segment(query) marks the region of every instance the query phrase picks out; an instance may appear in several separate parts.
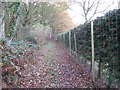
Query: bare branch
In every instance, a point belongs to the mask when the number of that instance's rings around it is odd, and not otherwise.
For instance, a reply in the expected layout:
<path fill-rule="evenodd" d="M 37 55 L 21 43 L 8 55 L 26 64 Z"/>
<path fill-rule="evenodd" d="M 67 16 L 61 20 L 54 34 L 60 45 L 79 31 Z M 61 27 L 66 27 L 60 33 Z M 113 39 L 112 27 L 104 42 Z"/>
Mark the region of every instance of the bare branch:
<path fill-rule="evenodd" d="M 99 4 L 100 4 L 100 0 L 98 0 L 97 4 L 96 2 L 97 5 L 93 14 L 89 19 L 88 21 L 90 21 L 94 16 L 97 12 Z"/>
<path fill-rule="evenodd" d="M 91 20 L 96 14 L 100 13 L 104 13 L 115 1 L 115 0 L 109 5 L 105 6 L 107 7 L 103 9 L 105 10 L 98 11 L 99 8 L 104 4 L 105 4 L 105 1 L 97 0 L 92 0 L 94 1 L 90 0 L 84 0 L 82 1 L 78 3 L 79 2 L 74 2 L 74 4 L 76 4 L 80 6 L 83 12 L 84 13 L 79 15 L 83 16 L 86 22 Z M 91 17 L 89 17 L 89 13 L 91 12 L 92 13 Z"/>
<path fill-rule="evenodd" d="M 69 7 L 69 9 L 75 12 L 75 13 L 84 17 L 84 14 L 74 11 L 73 9 Z"/>
<path fill-rule="evenodd" d="M 104 10 L 97 12 L 95 13 L 102 13 L 106 11 L 111 5 L 115 3 L 113 1 L 112 4 L 108 5 Z"/>

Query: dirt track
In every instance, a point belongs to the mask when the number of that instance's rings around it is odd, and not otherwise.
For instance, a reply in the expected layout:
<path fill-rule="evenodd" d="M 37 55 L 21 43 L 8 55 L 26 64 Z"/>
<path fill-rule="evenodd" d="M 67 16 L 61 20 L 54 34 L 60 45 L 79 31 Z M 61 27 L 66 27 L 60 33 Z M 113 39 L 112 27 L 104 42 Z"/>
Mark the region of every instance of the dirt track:
<path fill-rule="evenodd" d="M 76 63 L 72 57 L 70 57 L 68 53 L 64 51 L 63 47 L 57 42 L 55 41 L 49 41 L 47 45 L 44 46 L 41 50 L 41 51 L 40 55 L 36 58 L 38 62 L 37 63 L 37 64 L 32 65 L 24 71 L 21 72 L 22 76 L 24 76 L 24 78 L 21 78 L 20 81 L 21 82 L 19 86 L 21 88 L 86 88 L 94 86 L 90 78 L 87 77 L 81 67 Z"/>

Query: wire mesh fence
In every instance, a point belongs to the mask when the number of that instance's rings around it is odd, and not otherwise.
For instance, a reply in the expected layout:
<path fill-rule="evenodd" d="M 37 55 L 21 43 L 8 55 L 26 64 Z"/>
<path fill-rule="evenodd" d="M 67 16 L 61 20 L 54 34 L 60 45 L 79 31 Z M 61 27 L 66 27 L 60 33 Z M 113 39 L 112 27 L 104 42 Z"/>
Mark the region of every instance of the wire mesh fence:
<path fill-rule="evenodd" d="M 97 17 L 93 22 L 94 38 L 94 42 L 95 48 L 94 46 L 95 54 L 95 61 L 98 65 L 98 77 L 102 77 L 106 79 L 108 82 L 108 87 L 115 86 L 117 85 L 119 88 L 120 82 L 120 47 L 119 48 L 120 42 L 120 9 L 117 9 L 110 11 L 103 16 L 101 17 Z M 91 61 L 92 60 L 92 56 L 91 39 L 91 22 L 89 22 L 74 28 L 68 32 L 64 33 L 65 37 L 65 46 L 66 46 L 77 52 L 77 54 L 85 58 L 85 60 Z M 75 34 L 76 36 L 76 42 L 75 41 L 74 36 Z M 62 38 L 61 37 L 60 35 L 58 39 Z M 75 46 L 76 48 L 77 46 L 77 50 L 75 50 Z M 76 44 L 76 47 L 75 44 L 73 43 L 77 43 Z M 71 35 L 70 33 L 71 31 Z"/>

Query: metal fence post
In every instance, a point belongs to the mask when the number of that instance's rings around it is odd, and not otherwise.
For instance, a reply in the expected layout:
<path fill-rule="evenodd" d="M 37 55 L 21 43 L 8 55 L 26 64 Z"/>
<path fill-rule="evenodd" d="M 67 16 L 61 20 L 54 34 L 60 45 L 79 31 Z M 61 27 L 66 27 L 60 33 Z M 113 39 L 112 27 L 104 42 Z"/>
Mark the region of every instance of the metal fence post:
<path fill-rule="evenodd" d="M 69 31 L 69 44 L 70 56 L 71 54 L 71 31 Z"/>
<path fill-rule="evenodd" d="M 76 34 L 74 34 L 74 42 L 75 52 L 76 60 L 78 59 L 77 56 L 78 58 L 77 51 L 77 45 L 76 38 Z"/>
<path fill-rule="evenodd" d="M 65 43 L 65 34 L 63 34 L 63 38 L 64 50 L 66 46 Z"/>
<path fill-rule="evenodd" d="M 92 78 L 94 82 L 95 80 L 95 67 L 94 54 L 94 38 L 93 25 L 93 21 L 91 21 L 91 44 L 92 48 L 91 46 L 92 52 Z"/>

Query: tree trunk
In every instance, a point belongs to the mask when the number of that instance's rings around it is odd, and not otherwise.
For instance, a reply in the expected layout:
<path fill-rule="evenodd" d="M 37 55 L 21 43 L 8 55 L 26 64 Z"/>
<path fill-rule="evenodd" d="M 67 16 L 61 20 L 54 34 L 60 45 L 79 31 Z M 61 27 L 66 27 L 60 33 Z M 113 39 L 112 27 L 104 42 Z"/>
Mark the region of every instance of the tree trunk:
<path fill-rule="evenodd" d="M 2 17 L 4 16 L 4 11 L 2 5 L 0 5 L 0 40 L 3 38 L 5 38 L 5 24 Z"/>

